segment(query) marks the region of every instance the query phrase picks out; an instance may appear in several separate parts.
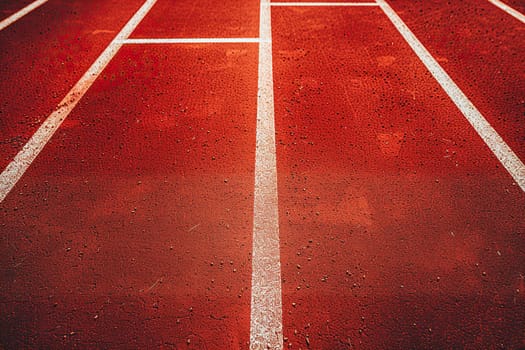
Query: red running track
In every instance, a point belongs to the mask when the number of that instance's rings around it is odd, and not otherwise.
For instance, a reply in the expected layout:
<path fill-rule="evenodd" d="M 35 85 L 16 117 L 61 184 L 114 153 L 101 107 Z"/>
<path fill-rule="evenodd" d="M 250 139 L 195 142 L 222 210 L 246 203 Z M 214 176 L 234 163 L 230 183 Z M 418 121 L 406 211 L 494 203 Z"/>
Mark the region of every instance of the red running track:
<path fill-rule="evenodd" d="M 407 24 L 436 58 L 491 124 L 504 138 L 521 159 L 525 159 L 525 125 L 522 120 L 525 115 L 525 74 L 523 70 L 525 63 L 525 33 L 524 24 L 487 1 L 479 1 L 469 0 L 456 3 L 452 6 L 443 1 L 416 2 L 397 0 L 391 3 Z"/>
<path fill-rule="evenodd" d="M 76 0 L 72 1 L 51 0 L 0 32 L 0 89 L 1 93 L 0 102 L 0 168 L 4 169 L 45 119 L 56 107 L 67 93 L 106 47 L 120 29 L 139 8 L 141 1 L 137 0 L 123 2 L 114 0 L 108 1 L 96 0 L 88 2 Z M 26 3 L 20 2 L 19 9 Z M 16 7 L 12 3 L 10 9 Z"/>
<path fill-rule="evenodd" d="M 525 310 L 523 292 L 516 292 L 522 284 L 523 248 L 514 245 L 523 234 L 525 196 L 508 177 L 467 122 L 378 9 L 274 9 L 273 18 L 279 182 L 283 273 L 284 335 L 292 346 L 306 347 L 307 341 L 312 349 L 381 349 L 496 348 L 502 343 L 506 349 L 523 345 L 523 325 Z M 299 29 L 288 28 L 290 22 L 303 24 Z"/>
<path fill-rule="evenodd" d="M 273 65 L 282 285 L 283 347 L 294 349 L 497 349 L 518 349 L 525 346 L 525 195 L 413 52 L 379 7 L 272 7 Z M 246 349 L 250 348 L 251 269 L 256 136 L 258 82 L 258 43 L 197 44 L 124 44 L 0 206 L 0 348 L 201 349 Z M 141 1 L 70 2 L 51 0 L 0 32 L 0 103 L 0 149 L 3 169 L 141 5 Z M 522 160 L 524 156 L 523 24 L 487 2 L 414 2 L 395 0 L 390 4 Z M 258 1 L 215 3 L 159 0 L 130 37 L 135 38 L 258 38 L 260 13 Z M 9 1 L 0 5 L 4 18 L 29 2 Z"/>

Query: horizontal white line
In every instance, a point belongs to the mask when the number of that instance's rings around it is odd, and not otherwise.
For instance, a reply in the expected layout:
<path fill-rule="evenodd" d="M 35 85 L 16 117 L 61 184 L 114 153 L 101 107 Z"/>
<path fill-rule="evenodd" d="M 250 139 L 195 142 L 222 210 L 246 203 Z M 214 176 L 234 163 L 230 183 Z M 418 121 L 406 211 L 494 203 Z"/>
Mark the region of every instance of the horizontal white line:
<path fill-rule="evenodd" d="M 378 6 L 378 4 L 374 2 L 271 2 L 269 6 L 310 6 L 315 7 L 346 6 L 350 7 L 369 6 Z"/>
<path fill-rule="evenodd" d="M 509 14 L 510 15 L 514 17 L 523 23 L 525 23 L 525 15 L 524 15 L 518 11 L 504 3 L 498 0 L 487 0 L 490 2 L 494 5 L 498 7 Z"/>
<path fill-rule="evenodd" d="M 192 44 L 205 43 L 203 44 L 212 43 L 259 43 L 261 39 L 257 38 L 139 38 L 135 39 L 128 39 L 120 40 L 119 43 L 124 44 Z"/>
<path fill-rule="evenodd" d="M 7 18 L 0 22 L 0 30 L 2 30 L 8 26 L 15 22 L 19 19 L 32 11 L 47 2 L 49 0 L 37 0 L 18 11 Z"/>
<path fill-rule="evenodd" d="M 524 164 L 468 98 L 414 34 L 385 0 L 377 0 L 380 4 L 381 8 L 405 40 L 410 46 L 436 80 L 462 113 L 500 162 L 507 170 L 524 192 L 525 190 L 525 166 Z"/>

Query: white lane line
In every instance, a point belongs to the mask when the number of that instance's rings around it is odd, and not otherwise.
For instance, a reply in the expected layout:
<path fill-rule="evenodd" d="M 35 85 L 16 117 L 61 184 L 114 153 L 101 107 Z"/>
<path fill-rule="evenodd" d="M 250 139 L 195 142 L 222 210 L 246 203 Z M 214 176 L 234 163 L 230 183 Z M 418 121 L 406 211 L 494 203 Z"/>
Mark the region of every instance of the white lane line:
<path fill-rule="evenodd" d="M 48 1 L 49 0 L 37 0 L 28 5 L 17 12 L 8 17 L 0 22 L 0 31 L 4 29 L 15 22 L 19 19 L 42 5 Z"/>
<path fill-rule="evenodd" d="M 506 4 L 498 0 L 487 0 L 490 2 L 494 5 L 498 7 L 510 15 L 514 17 L 520 21 L 525 24 L 525 15 L 524 15 L 518 11 Z"/>
<path fill-rule="evenodd" d="M 270 5 L 273 6 L 301 6 L 303 7 L 308 6 L 319 7 L 342 6 L 356 7 L 363 6 L 378 6 L 378 4 L 374 2 L 271 2 Z"/>
<path fill-rule="evenodd" d="M 282 318 L 281 279 L 277 180 L 275 134 L 271 30 L 271 11 L 268 0 L 261 0 L 260 13 L 260 33 L 258 75 L 258 89 L 257 112 L 254 205 L 252 267 L 251 321 L 250 334 L 250 350 L 283 349 Z"/>
<path fill-rule="evenodd" d="M 381 8 L 403 37 L 433 76 L 460 110 L 479 135 L 525 193 L 525 165 L 505 142 L 451 78 L 439 64 L 385 0 L 377 0 Z"/>
<path fill-rule="evenodd" d="M 138 38 L 136 39 L 132 38 L 119 41 L 119 43 L 124 44 L 197 44 L 201 43 L 205 44 L 218 43 L 259 43 L 259 38 Z"/>
<path fill-rule="evenodd" d="M 0 202 L 2 202 L 26 171 L 76 105 L 111 60 L 122 46 L 119 42 L 128 37 L 153 6 L 157 0 L 147 0 L 122 29 L 103 52 L 62 100 L 53 113 L 52 112 L 6 168 L 0 175 Z"/>

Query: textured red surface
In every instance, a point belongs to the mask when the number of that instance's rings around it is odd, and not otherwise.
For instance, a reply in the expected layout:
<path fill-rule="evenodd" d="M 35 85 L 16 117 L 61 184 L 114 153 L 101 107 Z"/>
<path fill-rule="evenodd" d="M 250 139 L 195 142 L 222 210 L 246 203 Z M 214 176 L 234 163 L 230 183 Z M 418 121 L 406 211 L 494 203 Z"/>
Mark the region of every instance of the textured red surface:
<path fill-rule="evenodd" d="M 72 1 L 50 0 L 35 11 L 31 12 L 9 27 L 0 32 L 0 107 L 0 167 L 2 171 L 45 119 L 56 107 L 64 96 L 101 53 L 117 33 L 139 7 L 142 1 L 136 0 L 122 2 L 115 0 L 108 1 L 96 0 L 87 2 L 78 0 Z"/>
<path fill-rule="evenodd" d="M 525 196 L 505 172 L 388 21 L 377 9 L 275 9 L 273 13 L 274 65 L 276 108 L 283 275 L 284 335 L 294 348 L 307 348 L 307 338 L 311 349 L 400 349 L 477 348 L 518 348 L 524 341 L 525 301 L 523 289 L 523 250 Z M 299 28 L 290 28 L 290 22 L 304 24 Z"/>
<path fill-rule="evenodd" d="M 393 7 L 422 42 L 436 58 L 451 77 L 466 94 L 491 124 L 504 138 L 509 145 L 521 159 L 525 159 L 525 73 L 523 69 L 525 65 L 525 35 L 524 24 L 509 15 L 487 1 L 468 0 L 451 3 L 443 0 L 415 1 L 396 0 L 391 2 Z"/>
<path fill-rule="evenodd" d="M 2 272 L 1 306 L 2 342 L 8 348 L 98 347 L 107 348 L 152 348 L 185 346 L 188 339 L 194 349 L 245 348 L 249 334 L 251 228 L 252 218 L 256 85 L 256 45 L 223 45 L 219 47 L 125 47 L 82 101 L 10 196 L 1 206 L 2 238 L 0 249 Z"/>
<path fill-rule="evenodd" d="M 219 1 L 165 0 L 158 2 L 131 37 L 163 38 L 168 37 L 257 37 L 259 30 L 259 0 L 225 0 Z"/>
<path fill-rule="evenodd" d="M 378 7 L 273 7 L 272 11 L 273 57 L 285 349 L 519 349 L 525 347 L 525 196 Z M 0 206 L 0 349 L 247 349 L 250 332 L 251 265 L 258 56 L 257 44 L 210 44 L 158 45 L 124 45 Z M 144 1 L 51 1 L 0 33 L 0 168 L 4 167 Z M 424 1 L 390 0 L 392 6 L 514 150 L 525 159 L 523 25 L 486 1 Z M 200 2 L 159 0 L 134 33 L 133 38 L 255 37 L 259 36 L 259 1 Z M 6 17 L 29 2 L 8 0 L 0 3 L 0 15 Z M 519 9 L 522 3 L 507 1 Z"/>

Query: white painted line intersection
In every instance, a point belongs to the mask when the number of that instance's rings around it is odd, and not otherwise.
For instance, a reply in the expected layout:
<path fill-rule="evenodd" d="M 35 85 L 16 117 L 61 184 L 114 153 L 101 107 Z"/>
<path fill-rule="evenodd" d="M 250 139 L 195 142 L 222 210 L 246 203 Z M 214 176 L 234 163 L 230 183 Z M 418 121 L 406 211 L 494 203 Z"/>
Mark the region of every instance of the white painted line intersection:
<path fill-rule="evenodd" d="M 250 349 L 254 350 L 271 349 L 283 349 L 281 278 L 278 201 L 274 112 L 274 99 L 271 34 L 271 11 L 268 0 L 261 0 L 260 15 L 260 35 L 261 40 L 259 47 L 257 118 L 254 204 L 252 266 L 252 285 L 251 308 L 250 341 Z"/>
<path fill-rule="evenodd" d="M 0 202 L 2 202 L 33 162 L 44 147 L 95 81 L 116 54 L 123 44 L 118 42 L 126 39 L 133 31 L 158 0 L 147 0 L 122 29 L 108 46 L 63 99 L 53 113 L 52 112 L 0 175 Z"/>
<path fill-rule="evenodd" d="M 123 45 L 255 43 L 259 44 L 258 88 L 253 233 L 251 313 L 250 324 L 250 349 L 283 349 L 283 340 L 281 275 L 276 157 L 271 25 L 271 7 L 299 6 L 324 7 L 338 6 L 359 7 L 380 7 L 449 96 L 518 184 L 525 192 L 525 166 L 421 43 L 386 1 L 355 3 L 329 2 L 325 3 L 289 2 L 272 2 L 261 0 L 259 38 L 128 38 L 158 0 L 147 0 L 140 9 L 113 40 L 101 55 L 64 98 L 55 111 L 49 116 L 14 159 L 0 175 L 0 202 L 3 201 L 66 118 Z M 43 3 L 48 0 L 34 1 Z M 500 1 L 488 0 L 494 3 Z"/>

